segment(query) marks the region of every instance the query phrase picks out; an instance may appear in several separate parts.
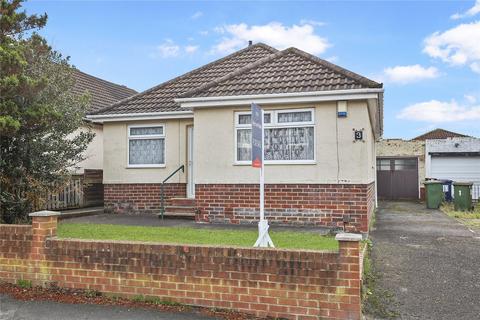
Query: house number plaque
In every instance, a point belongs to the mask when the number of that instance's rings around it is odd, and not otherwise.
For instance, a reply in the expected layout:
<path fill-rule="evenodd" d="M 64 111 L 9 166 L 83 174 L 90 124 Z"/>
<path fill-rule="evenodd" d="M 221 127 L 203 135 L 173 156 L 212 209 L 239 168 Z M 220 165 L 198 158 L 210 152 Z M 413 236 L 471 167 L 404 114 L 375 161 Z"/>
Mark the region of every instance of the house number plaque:
<path fill-rule="evenodd" d="M 353 129 L 354 133 L 354 142 L 361 141 L 363 141 L 364 143 L 363 134 L 364 128 L 363 128 L 359 130 L 355 129 Z"/>

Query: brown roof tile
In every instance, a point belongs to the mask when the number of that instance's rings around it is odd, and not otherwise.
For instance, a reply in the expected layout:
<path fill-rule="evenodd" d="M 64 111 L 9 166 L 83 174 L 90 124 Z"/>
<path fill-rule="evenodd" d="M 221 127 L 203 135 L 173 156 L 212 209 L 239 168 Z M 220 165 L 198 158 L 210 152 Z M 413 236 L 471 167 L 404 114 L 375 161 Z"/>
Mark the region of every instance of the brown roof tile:
<path fill-rule="evenodd" d="M 173 79 L 147 90 L 94 113 L 92 114 L 117 114 L 136 113 L 159 112 L 180 111 L 184 110 L 180 106 L 173 100 L 188 91 L 210 82 L 215 79 L 220 78 L 277 51 L 277 50 L 264 44 L 256 44 L 227 56 Z"/>
<path fill-rule="evenodd" d="M 382 84 L 373 81 L 295 48 L 291 48 L 280 51 L 260 43 L 251 46 L 178 77 L 93 113 L 94 114 L 119 114 L 179 111 L 184 110 L 173 99 L 183 97 L 220 96 L 300 92 L 371 88 L 381 88 Z"/>
<path fill-rule="evenodd" d="M 182 97 L 230 96 L 239 95 L 266 94 L 301 92 L 372 88 L 381 88 L 382 85 L 345 69 L 295 48 L 289 48 L 259 60 L 221 78 L 185 93 Z"/>
<path fill-rule="evenodd" d="M 444 139 L 458 137 L 467 137 L 469 136 L 465 135 L 446 130 L 442 129 L 436 129 L 411 139 L 414 140 L 424 140 L 422 141 L 429 139 Z"/>
<path fill-rule="evenodd" d="M 108 106 L 114 103 L 124 99 L 137 93 L 136 91 L 125 86 L 116 84 L 87 74 L 75 68 L 73 73 L 74 83 L 73 89 L 74 93 L 80 95 L 86 92 L 90 94 L 90 104 L 89 112 L 93 112 L 100 109 Z"/>

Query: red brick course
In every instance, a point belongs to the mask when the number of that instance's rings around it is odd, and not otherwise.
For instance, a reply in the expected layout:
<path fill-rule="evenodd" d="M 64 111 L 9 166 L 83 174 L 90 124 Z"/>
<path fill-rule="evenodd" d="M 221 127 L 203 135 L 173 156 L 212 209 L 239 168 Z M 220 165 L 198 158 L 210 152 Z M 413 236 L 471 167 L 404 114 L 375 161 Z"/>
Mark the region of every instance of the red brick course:
<path fill-rule="evenodd" d="M 370 217 L 374 210 L 375 192 L 374 183 L 369 184 L 271 184 L 265 185 L 265 214 L 271 224 L 279 224 L 311 225 L 333 227 L 343 227 L 346 219 L 346 230 L 358 232 L 367 232 Z M 200 222 L 221 223 L 250 223 L 258 221 L 259 186 L 255 184 L 197 184 L 195 194 L 197 210 L 196 220 Z"/>
<path fill-rule="evenodd" d="M 360 286 L 361 280 L 359 242 L 341 240 L 338 252 L 303 251 L 248 248 L 238 248 L 183 245 L 150 244 L 130 242 L 96 241 L 59 239 L 55 237 L 56 217 L 33 217 L 33 226 L 0 226 L 0 280 L 14 283 L 20 279 L 30 280 L 36 285 L 53 285 L 69 288 L 95 290 L 102 292 L 127 296 L 140 295 L 158 297 L 164 300 L 199 306 L 233 309 L 259 316 L 284 317 L 290 319 L 360 319 Z"/>
<path fill-rule="evenodd" d="M 155 214 L 160 212 L 161 202 L 161 184 L 104 184 L 104 205 L 107 212 L 117 213 L 136 214 L 150 213 Z M 165 196 L 165 205 L 170 205 L 170 198 L 186 196 L 186 183 L 166 183 L 164 188 Z"/>

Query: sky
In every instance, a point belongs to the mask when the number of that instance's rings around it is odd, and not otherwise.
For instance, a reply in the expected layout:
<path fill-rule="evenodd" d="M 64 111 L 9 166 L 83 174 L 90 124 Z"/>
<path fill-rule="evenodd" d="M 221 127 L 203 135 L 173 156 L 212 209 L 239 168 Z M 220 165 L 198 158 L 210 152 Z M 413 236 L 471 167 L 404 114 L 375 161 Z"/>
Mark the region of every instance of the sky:
<path fill-rule="evenodd" d="M 31 1 L 23 4 L 28 13 L 48 13 L 47 26 L 40 32 L 54 48 L 70 58 L 73 65 L 89 74 L 142 91 L 247 46 L 248 40 L 266 43 L 278 49 L 294 46 L 374 80 L 384 83 L 385 93 L 384 116 L 384 138 L 412 138 L 432 129 L 441 128 L 480 137 L 480 0 L 458 1 L 261 1 L 197 1 L 193 2 L 181 1 Z"/>

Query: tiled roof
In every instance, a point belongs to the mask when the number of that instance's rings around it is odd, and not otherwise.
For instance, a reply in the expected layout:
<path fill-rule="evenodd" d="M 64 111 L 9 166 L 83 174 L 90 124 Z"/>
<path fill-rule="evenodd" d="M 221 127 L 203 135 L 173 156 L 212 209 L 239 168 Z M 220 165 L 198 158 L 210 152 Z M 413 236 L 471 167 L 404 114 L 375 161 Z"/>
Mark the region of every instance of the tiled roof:
<path fill-rule="evenodd" d="M 382 84 L 373 81 L 295 48 L 291 48 L 280 51 L 260 43 L 251 46 L 178 77 L 93 113 L 97 115 L 181 111 L 185 111 L 180 105 L 174 101 L 174 98 L 243 95 L 337 90 L 371 88 L 381 88 Z"/>
<path fill-rule="evenodd" d="M 137 93 L 136 91 L 125 86 L 116 84 L 90 75 L 76 69 L 74 69 L 73 76 L 75 82 L 73 89 L 74 93 L 81 95 L 87 92 L 90 94 L 90 101 L 91 105 L 88 112 L 92 112 L 108 106 L 114 103 L 124 99 Z"/>
<path fill-rule="evenodd" d="M 295 48 L 289 48 L 271 55 L 245 67 L 184 94 L 182 97 L 200 97 L 245 95 L 324 91 L 369 88 L 381 88 L 382 85 L 352 72 Z"/>
<path fill-rule="evenodd" d="M 264 44 L 256 44 L 194 70 L 190 72 L 133 96 L 94 113 L 92 114 L 117 114 L 158 112 L 183 111 L 179 104 L 175 103 L 174 99 L 189 91 L 226 75 L 269 55 L 278 51 Z"/>
<path fill-rule="evenodd" d="M 469 136 L 457 133 L 442 129 L 436 129 L 411 139 L 413 140 L 417 140 L 438 139 L 444 139 L 458 137 L 467 137 Z"/>

